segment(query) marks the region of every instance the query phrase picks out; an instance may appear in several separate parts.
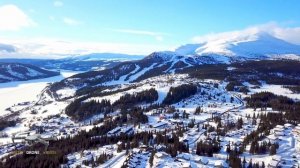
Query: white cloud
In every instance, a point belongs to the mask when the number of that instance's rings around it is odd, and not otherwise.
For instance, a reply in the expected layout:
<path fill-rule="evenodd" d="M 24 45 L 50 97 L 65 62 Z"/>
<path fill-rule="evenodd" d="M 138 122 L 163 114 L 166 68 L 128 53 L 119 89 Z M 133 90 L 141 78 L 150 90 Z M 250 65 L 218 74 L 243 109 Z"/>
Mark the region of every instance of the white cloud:
<path fill-rule="evenodd" d="M 132 34 L 137 35 L 141 35 L 154 37 L 157 41 L 163 41 L 164 37 L 162 36 L 167 36 L 170 34 L 159 32 L 147 31 L 143 30 L 127 29 L 111 29 L 112 31 L 122 33 Z"/>
<path fill-rule="evenodd" d="M 269 22 L 269 23 L 258 25 L 253 26 L 240 30 L 226 32 L 218 33 L 212 33 L 205 35 L 200 36 L 196 36 L 192 38 L 192 41 L 196 43 L 201 43 L 212 40 L 221 39 L 227 39 L 255 34 L 259 32 L 266 32 L 278 38 L 294 44 L 300 44 L 300 27 L 283 27 L 278 24 L 279 23 L 273 22 Z"/>
<path fill-rule="evenodd" d="M 56 7 L 62 7 L 64 5 L 62 1 L 54 1 L 53 5 Z"/>
<path fill-rule="evenodd" d="M 175 46 L 158 45 L 142 44 L 115 43 L 87 42 L 77 42 L 65 40 L 44 38 L 36 39 L 5 39 L 1 38 L 0 42 L 14 46 L 17 50 L 16 52 L 8 53 L 0 53 L 0 58 L 11 58 L 15 57 L 22 58 L 60 58 L 73 55 L 80 55 L 94 53 L 117 53 L 132 54 L 147 55 L 153 52 L 153 51 L 157 51 L 174 50 Z"/>
<path fill-rule="evenodd" d="M 36 25 L 21 9 L 14 5 L 3 5 L 5 6 L 0 6 L 0 31 L 16 31 L 22 29 L 20 28 L 30 27 Z"/>
<path fill-rule="evenodd" d="M 64 23 L 71 26 L 77 26 L 83 23 L 79 21 L 72 18 L 66 17 L 64 17 L 63 20 Z"/>

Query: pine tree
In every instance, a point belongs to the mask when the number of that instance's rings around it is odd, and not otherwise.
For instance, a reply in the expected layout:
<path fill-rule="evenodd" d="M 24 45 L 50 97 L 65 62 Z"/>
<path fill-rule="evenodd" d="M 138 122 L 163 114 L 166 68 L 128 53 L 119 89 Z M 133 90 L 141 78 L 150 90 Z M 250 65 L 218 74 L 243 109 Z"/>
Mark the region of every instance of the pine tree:
<path fill-rule="evenodd" d="M 276 147 L 273 143 L 270 148 L 270 155 L 275 155 L 276 153 Z"/>

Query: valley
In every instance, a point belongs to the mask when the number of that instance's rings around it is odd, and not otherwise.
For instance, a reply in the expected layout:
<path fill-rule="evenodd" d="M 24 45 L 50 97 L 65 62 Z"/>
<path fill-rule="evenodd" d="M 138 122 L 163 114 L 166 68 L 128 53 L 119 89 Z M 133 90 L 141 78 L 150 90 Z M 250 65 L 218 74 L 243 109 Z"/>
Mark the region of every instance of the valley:
<path fill-rule="evenodd" d="M 277 60 L 246 61 L 242 63 L 193 65 L 185 66 L 169 71 L 173 66 L 169 61 L 176 61 L 171 57 L 166 57 L 156 53 L 154 61 L 152 55 L 142 60 L 125 63 L 100 71 L 94 71 L 75 74 L 62 72 L 62 76 L 40 80 L 40 82 L 16 85 L 16 90 L 29 91 L 34 88 L 37 96 L 27 97 L 27 103 L 16 104 L 10 107 L 10 113 L 5 114 L 5 120 L 15 123 L 3 122 L 4 127 L 2 131 L 0 157 L 6 159 L 5 166 L 14 167 L 17 159 L 24 164 L 29 161 L 39 164 L 70 167 L 86 166 L 111 167 L 205 167 L 245 165 L 270 166 L 279 164 L 283 167 L 290 167 L 298 164 L 300 140 L 298 132 L 300 119 L 298 114 L 300 94 L 294 93 L 285 86 L 298 85 L 299 68 L 290 68 L 290 64 L 299 64 L 299 61 Z M 15 154 L 15 151 L 51 151 L 57 154 L 46 157 L 42 154 L 27 155 L 23 153 Z M 42 142 L 46 139 L 47 146 L 37 142 L 32 144 L 26 137 L 19 139 L 17 138 L 26 135 Z M 157 71 L 156 67 L 168 66 L 165 72 Z M 10 87 L 1 91 L 5 97 L 5 91 L 9 91 Z M 260 103 L 261 98 L 269 104 Z M 273 98 L 266 101 L 263 94 L 268 98 Z M 51 81 L 56 83 L 47 85 Z M 144 74 L 153 74 L 149 76 Z"/>
<path fill-rule="evenodd" d="M 0 5 L 0 168 L 300 168 L 300 25 L 299 0 L 279 1 L 263 0 L 239 1 L 235 0 L 217 1 L 202 1 L 196 0 L 186 1 L 174 0 L 164 1 L 158 0 L 150 1 L 132 0 L 128 1 L 94 0 L 87 1 L 73 0 L 51 0 L 39 1 L 1 0 Z"/>

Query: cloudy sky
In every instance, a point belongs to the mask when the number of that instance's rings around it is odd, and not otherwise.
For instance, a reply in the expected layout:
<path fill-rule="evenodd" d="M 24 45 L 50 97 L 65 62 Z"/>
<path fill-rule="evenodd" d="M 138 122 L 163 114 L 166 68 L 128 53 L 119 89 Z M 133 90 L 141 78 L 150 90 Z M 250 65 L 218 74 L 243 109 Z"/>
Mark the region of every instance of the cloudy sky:
<path fill-rule="evenodd" d="M 296 44 L 300 44 L 300 0 L 247 0 L 243 1 L 231 0 L 213 0 L 209 1 L 189 0 L 111 0 L 46 0 L 42 1 L 6 0 L 0 0 L 0 58 L 9 57 L 25 57 L 52 58 L 97 52 L 107 52 L 137 54 L 148 54 L 153 51 L 170 50 L 187 43 L 198 43 L 210 39 L 256 31 L 265 31 L 277 37 Z"/>

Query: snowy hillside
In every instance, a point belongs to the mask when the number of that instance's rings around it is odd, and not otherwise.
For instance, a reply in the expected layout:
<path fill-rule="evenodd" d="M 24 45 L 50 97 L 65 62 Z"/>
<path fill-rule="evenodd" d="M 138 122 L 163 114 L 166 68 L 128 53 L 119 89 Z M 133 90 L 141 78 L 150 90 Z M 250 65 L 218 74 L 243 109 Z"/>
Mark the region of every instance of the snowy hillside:
<path fill-rule="evenodd" d="M 300 46 L 298 45 L 292 44 L 285 41 L 277 38 L 267 33 L 263 32 L 253 32 L 249 33 L 241 34 L 235 36 L 231 36 L 219 38 L 215 38 L 208 40 L 203 43 L 199 44 L 188 44 L 180 47 L 174 52 L 184 55 L 212 56 L 224 56 L 228 57 L 233 60 L 246 59 L 255 59 L 276 58 L 280 57 L 281 58 L 295 59 L 299 59 L 300 51 Z M 214 58 L 218 59 L 217 57 Z"/>
<path fill-rule="evenodd" d="M 14 81 L 21 81 L 35 79 L 44 78 L 59 75 L 59 73 L 42 69 L 35 66 L 25 64 L 13 63 L 0 63 L 0 83 Z"/>

